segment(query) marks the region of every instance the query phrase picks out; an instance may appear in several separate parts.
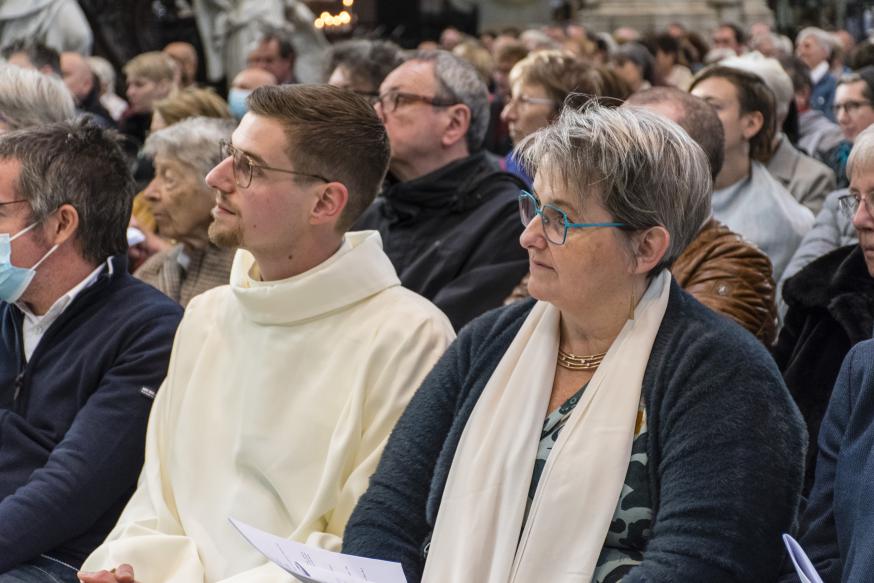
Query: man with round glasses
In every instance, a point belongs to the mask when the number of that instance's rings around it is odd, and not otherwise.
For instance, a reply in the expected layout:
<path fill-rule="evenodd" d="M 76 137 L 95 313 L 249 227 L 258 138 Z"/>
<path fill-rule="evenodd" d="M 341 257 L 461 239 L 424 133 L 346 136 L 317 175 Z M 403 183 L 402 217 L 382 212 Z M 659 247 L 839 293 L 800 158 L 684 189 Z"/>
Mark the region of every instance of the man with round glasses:
<path fill-rule="evenodd" d="M 288 576 L 249 546 L 227 520 L 233 517 L 283 537 L 338 551 L 346 522 L 375 469 L 385 441 L 413 392 L 454 336 L 449 321 L 432 304 L 402 287 L 376 232 L 346 232 L 373 199 L 385 175 L 389 153 L 386 132 L 368 101 L 352 92 L 327 85 L 288 85 L 257 88 L 248 98 L 248 110 L 229 142 L 222 144 L 223 159 L 205 178 L 217 194 L 209 238 L 218 245 L 239 247 L 232 269 L 230 285 L 210 290 L 189 303 L 175 343 L 169 372 L 150 420 L 144 469 L 139 487 L 106 542 L 88 559 L 80 576 L 84 582 L 149 581 L 287 581 Z"/>
<path fill-rule="evenodd" d="M 472 66 L 447 52 L 421 52 L 397 68 L 384 79 L 375 107 L 389 134 L 391 149 L 390 172 L 381 196 L 362 216 L 354 227 L 379 230 L 386 250 L 404 286 L 431 300 L 447 314 L 456 330 L 485 311 L 498 306 L 528 270 L 526 255 L 517 240 L 522 231 L 518 218 L 517 195 L 523 183 L 500 168 L 481 147 L 489 119 L 488 91 Z"/>
<path fill-rule="evenodd" d="M 837 176 L 839 187 L 846 187 L 849 182 L 849 176 L 846 170 L 847 158 L 855 138 L 866 128 L 874 123 L 874 66 L 869 66 L 843 76 L 838 82 L 834 100 L 833 109 L 834 116 L 846 140 L 829 151 L 821 154 L 824 161 L 831 166 Z"/>
<path fill-rule="evenodd" d="M 842 361 L 852 346 L 874 335 L 874 125 L 857 135 L 847 163 L 850 180 L 849 193 L 839 198 L 839 210 L 852 224 L 858 236 L 858 242 L 834 250 L 813 261 L 784 284 L 783 294 L 788 310 L 774 353 L 785 380 L 807 421 L 810 440 L 808 457 L 807 486 L 812 482 L 817 450 L 817 437 L 821 421 Z"/>

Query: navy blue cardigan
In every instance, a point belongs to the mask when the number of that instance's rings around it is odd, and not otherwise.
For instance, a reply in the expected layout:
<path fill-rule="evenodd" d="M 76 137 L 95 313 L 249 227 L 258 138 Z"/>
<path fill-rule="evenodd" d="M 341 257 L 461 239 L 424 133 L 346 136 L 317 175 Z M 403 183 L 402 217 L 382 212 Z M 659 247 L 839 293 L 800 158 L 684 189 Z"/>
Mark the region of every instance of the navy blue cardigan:
<path fill-rule="evenodd" d="M 112 257 L 113 273 L 105 269 L 94 284 L 82 291 L 49 328 L 25 364 L 21 336 L 22 312 L 15 306 L 0 302 L 0 507 L 0 574 L 43 553 L 78 567 L 109 532 L 134 489 L 143 460 L 146 423 L 153 397 L 166 373 L 174 335 L 183 311 L 177 304 L 153 288 L 129 276 L 125 256 Z"/>
<path fill-rule="evenodd" d="M 874 341 L 866 341 L 853 347 L 844 360 L 822 423 L 818 441 L 819 449 L 814 484 L 810 494 L 809 503 L 802 517 L 799 540 L 825 583 L 868 583 L 874 576 L 874 504 L 874 370 Z M 796 582 L 800 579 L 793 572 L 781 581 Z"/>
<path fill-rule="evenodd" d="M 643 382 L 649 432 L 648 466 L 654 513 L 651 536 L 642 563 L 624 576 L 623 583 L 691 581 L 760 582 L 777 578 L 783 553 L 780 535 L 792 527 L 800 495 L 806 437 L 803 423 L 775 365 L 761 344 L 745 330 L 703 306 L 672 282 L 668 308 L 654 344 Z M 424 551 L 434 525 L 450 466 L 464 426 L 484 387 L 534 303 L 526 300 L 485 314 L 464 329 L 426 379 L 395 428 L 368 489 L 350 519 L 344 537 L 343 552 L 401 562 L 410 583 L 420 582 L 424 564 Z"/>

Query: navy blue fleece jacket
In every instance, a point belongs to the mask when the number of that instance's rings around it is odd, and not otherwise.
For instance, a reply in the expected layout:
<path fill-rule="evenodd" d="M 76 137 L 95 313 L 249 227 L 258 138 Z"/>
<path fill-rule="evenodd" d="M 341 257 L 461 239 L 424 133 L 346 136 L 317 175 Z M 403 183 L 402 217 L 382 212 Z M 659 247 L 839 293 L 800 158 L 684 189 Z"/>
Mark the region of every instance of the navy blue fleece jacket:
<path fill-rule="evenodd" d="M 814 482 L 807 507 L 802 517 L 798 539 L 825 583 L 868 583 L 874 575 L 874 553 L 871 548 L 874 537 L 874 512 L 871 502 L 874 497 L 874 341 L 869 340 L 858 344 L 850 350 L 843 362 L 818 437 L 819 449 Z M 780 583 L 796 583 L 800 580 L 788 560 L 784 570 L 787 574 Z"/>
<path fill-rule="evenodd" d="M 773 581 L 778 575 L 783 554 L 781 535 L 793 525 L 800 496 L 806 436 L 802 419 L 771 357 L 754 337 L 734 323 L 702 306 L 673 282 L 667 310 L 653 346 L 642 384 L 649 430 L 648 467 L 654 514 L 651 535 L 642 562 L 623 578 L 623 583 L 671 583 L 680 581 L 717 583 Z M 534 301 L 524 301 L 490 312 L 468 325 L 430 373 L 397 424 L 370 485 L 350 519 L 344 537 L 343 552 L 402 563 L 409 583 L 420 582 L 427 548 L 448 474 L 462 431 L 486 383 L 530 311 Z"/>
<path fill-rule="evenodd" d="M 154 395 L 166 373 L 175 331 L 183 313 L 179 306 L 157 290 L 129 276 L 125 256 L 112 257 L 112 269 L 105 268 L 95 283 L 81 292 L 48 329 L 26 363 L 22 346 L 22 312 L 12 304 L 0 303 L 0 573 L 43 554 L 76 566 L 105 538 L 132 493 L 143 461 L 146 423 Z"/>

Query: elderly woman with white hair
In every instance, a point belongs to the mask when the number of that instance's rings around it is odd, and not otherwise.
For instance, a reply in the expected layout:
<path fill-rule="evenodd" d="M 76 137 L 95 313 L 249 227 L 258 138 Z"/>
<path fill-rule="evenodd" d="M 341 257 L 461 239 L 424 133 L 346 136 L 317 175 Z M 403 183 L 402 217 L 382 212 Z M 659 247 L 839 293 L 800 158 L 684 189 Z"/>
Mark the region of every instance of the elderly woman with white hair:
<path fill-rule="evenodd" d="M 75 115 L 75 105 L 71 94 L 61 80 L 38 72 L 11 65 L 0 65 L 0 131 L 8 131 L 73 119 Z"/>
<path fill-rule="evenodd" d="M 484 315 L 465 327 L 417 392 L 389 440 L 380 464 L 343 535 L 345 552 L 401 562 L 409 582 L 496 583 L 543 581 L 659 581 L 758 582 L 776 579 L 782 557 L 780 534 L 791 528 L 800 494 L 804 432 L 802 421 L 770 357 L 752 335 L 698 303 L 674 282 L 668 268 L 710 216 L 711 169 L 703 152 L 677 125 L 649 111 L 591 106 L 579 111 L 567 107 L 555 123 L 531 135 L 517 147 L 534 176 L 534 190 L 520 193 L 520 213 L 525 230 L 519 240 L 529 253 L 531 300 L 518 302 Z"/>
<path fill-rule="evenodd" d="M 871 204 L 874 191 L 874 125 L 857 136 L 847 163 L 847 171 L 851 181 L 849 191 L 839 196 L 837 202 L 845 220 L 850 221 L 858 238 L 858 242 L 837 248 L 812 261 L 783 284 L 783 296 L 787 309 L 783 328 L 774 349 L 774 355 L 787 383 L 807 423 L 810 439 L 805 483 L 809 489 L 815 475 L 814 470 L 817 458 L 817 435 L 842 361 L 852 346 L 871 337 L 874 329 L 874 208 Z"/>
<path fill-rule="evenodd" d="M 163 236 L 175 241 L 175 245 L 150 257 L 135 273 L 136 277 L 152 285 L 183 306 L 195 296 L 214 287 L 228 283 L 235 250 L 218 247 L 209 241 L 208 231 L 213 219 L 211 212 L 215 204 L 215 195 L 205 182 L 205 175 L 222 160 L 219 142 L 229 138 L 235 126 L 231 120 L 195 117 L 180 122 L 150 135 L 145 144 L 145 152 L 154 158 L 155 176 L 144 192 L 145 199 Z"/>
<path fill-rule="evenodd" d="M 813 262 L 786 283 L 787 301 L 791 300 L 785 333 L 781 335 L 778 358 L 791 357 L 785 376 L 809 422 L 813 455 L 809 475 L 813 482 L 808 504 L 800 522 L 799 539 L 824 582 L 867 583 L 874 572 L 874 555 L 871 551 L 871 542 L 874 537 L 874 516 L 870 507 L 874 485 L 874 343 L 871 339 L 874 322 L 874 127 L 869 127 L 856 138 L 848 163 L 850 190 L 840 200 L 859 236 L 859 243 L 838 249 Z M 794 573 L 781 579 L 781 583 L 799 582 Z"/>

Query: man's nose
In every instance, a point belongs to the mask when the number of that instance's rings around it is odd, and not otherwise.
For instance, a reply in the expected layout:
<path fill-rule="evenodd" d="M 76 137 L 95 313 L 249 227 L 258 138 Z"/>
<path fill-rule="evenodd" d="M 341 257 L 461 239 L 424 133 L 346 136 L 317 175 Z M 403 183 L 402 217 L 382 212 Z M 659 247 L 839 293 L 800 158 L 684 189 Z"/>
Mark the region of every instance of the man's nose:
<path fill-rule="evenodd" d="M 229 156 L 217 164 L 206 176 L 205 181 L 207 185 L 223 192 L 229 192 L 234 189 L 235 183 L 233 168 L 233 159 Z"/>

